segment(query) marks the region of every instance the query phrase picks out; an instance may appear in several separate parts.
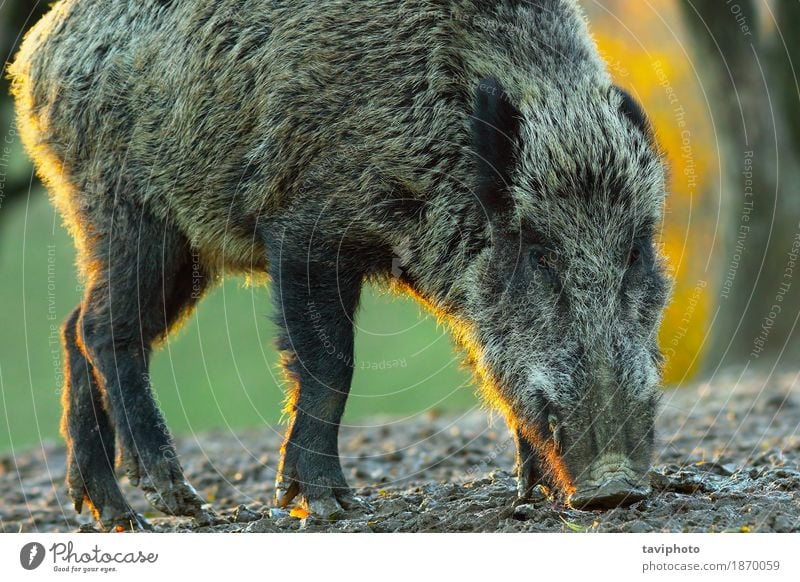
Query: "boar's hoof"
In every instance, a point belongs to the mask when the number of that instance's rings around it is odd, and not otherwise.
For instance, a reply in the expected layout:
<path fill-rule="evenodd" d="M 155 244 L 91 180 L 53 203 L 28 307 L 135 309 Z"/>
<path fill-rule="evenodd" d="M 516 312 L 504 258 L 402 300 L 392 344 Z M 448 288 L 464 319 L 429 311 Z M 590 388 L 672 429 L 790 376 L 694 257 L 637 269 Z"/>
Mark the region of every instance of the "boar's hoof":
<path fill-rule="evenodd" d="M 335 497 L 327 497 L 325 498 L 307 500 L 307 509 L 313 514 L 325 518 L 333 517 L 342 513 L 345 511 Z"/>
<path fill-rule="evenodd" d="M 364 500 L 349 493 L 344 494 L 339 491 L 335 496 L 312 499 L 307 499 L 304 504 L 308 511 L 313 514 L 321 517 L 331 519 L 341 517 L 346 517 L 355 514 L 361 515 L 374 512 L 374 508 Z"/>
<path fill-rule="evenodd" d="M 518 500 L 530 503 L 536 503 L 544 501 L 550 496 L 550 491 L 548 487 L 542 484 L 537 484 L 530 487 L 525 487 L 518 484 L 517 493 Z"/>
<path fill-rule="evenodd" d="M 154 458 L 149 456 L 141 456 L 123 447 L 121 464 L 131 484 L 141 490 L 152 507 L 168 515 L 175 516 L 189 516 L 203 521 L 209 521 L 213 516 L 203 507 L 205 503 L 199 496 L 194 488 L 186 479 L 174 451 L 171 446 L 160 455 Z"/>
<path fill-rule="evenodd" d="M 280 476 L 276 482 L 275 502 L 278 507 L 283 508 L 287 507 L 296 497 L 300 497 L 302 506 L 312 513 L 320 517 L 329 518 L 347 512 L 366 512 L 370 510 L 368 503 L 353 495 L 343 478 L 334 485 L 309 482 L 304 484 L 297 479 L 287 479 Z"/>
<path fill-rule="evenodd" d="M 299 493 L 302 498 L 301 505 L 314 515 L 325 518 L 331 518 L 349 511 L 366 511 L 368 507 L 365 502 L 354 496 L 347 487 L 328 488 L 322 492 L 319 487 L 309 487 L 311 494 L 303 494 L 295 481 L 287 487 L 279 481 L 276 485 L 276 493 L 275 498 L 277 507 L 285 508 Z"/>
<path fill-rule="evenodd" d="M 287 452 L 283 460 L 275 485 L 275 502 L 278 507 L 285 508 L 298 496 L 301 501 L 301 505 L 314 514 L 320 517 L 330 517 L 348 510 L 358 511 L 366 505 L 353 495 L 343 475 L 338 456 L 316 454 L 298 447 L 287 447 Z"/>
<path fill-rule="evenodd" d="M 634 485 L 625 479 L 612 479 L 598 486 L 584 488 L 580 487 L 569 497 L 569 504 L 576 509 L 601 509 L 610 508 L 632 504 L 649 496 L 651 489 L 645 485 Z"/>
<path fill-rule="evenodd" d="M 193 517 L 204 522 L 210 522 L 214 515 L 203 507 L 204 503 L 195 490 L 188 482 L 182 479 L 178 480 L 151 480 L 149 475 L 140 482 L 140 487 L 149 503 L 155 508 L 166 514 L 176 516 L 180 515 Z"/>

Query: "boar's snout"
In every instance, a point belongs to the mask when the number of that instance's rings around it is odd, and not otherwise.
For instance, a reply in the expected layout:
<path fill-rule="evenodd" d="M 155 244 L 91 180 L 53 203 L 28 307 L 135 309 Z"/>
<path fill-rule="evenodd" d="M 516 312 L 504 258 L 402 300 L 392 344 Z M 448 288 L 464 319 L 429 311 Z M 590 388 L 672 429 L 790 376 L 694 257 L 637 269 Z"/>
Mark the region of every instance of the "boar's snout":
<path fill-rule="evenodd" d="M 574 491 L 569 498 L 570 505 L 577 509 L 594 509 L 611 508 L 631 504 L 641 500 L 650 495 L 651 489 L 646 477 L 635 473 L 625 460 L 608 460 L 602 459 L 592 465 L 587 478 L 577 482 Z"/>

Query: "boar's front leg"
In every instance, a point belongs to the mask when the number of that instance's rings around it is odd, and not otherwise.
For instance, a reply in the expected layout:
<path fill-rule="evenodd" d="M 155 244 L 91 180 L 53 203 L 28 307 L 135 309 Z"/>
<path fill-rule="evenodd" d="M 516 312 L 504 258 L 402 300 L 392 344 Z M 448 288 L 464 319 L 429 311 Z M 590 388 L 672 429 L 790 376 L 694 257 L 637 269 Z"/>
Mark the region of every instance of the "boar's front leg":
<path fill-rule="evenodd" d="M 522 434 L 519 430 L 514 430 L 514 436 L 517 448 L 516 463 L 518 497 L 521 499 L 529 499 L 534 489 L 537 485 L 552 486 L 543 467 L 542 461 L 539 454 Z"/>
<path fill-rule="evenodd" d="M 339 244 L 325 244 L 321 241 L 304 242 L 294 241 L 284 232 L 267 241 L 274 298 L 276 302 L 276 322 L 280 329 L 278 346 L 282 353 L 282 365 L 291 384 L 286 404 L 290 422 L 281 451 L 281 458 L 276 481 L 276 503 L 284 508 L 299 494 L 312 513 L 326 517 L 354 505 L 355 501 L 344 477 L 338 455 L 338 431 L 353 375 L 354 315 L 360 294 L 362 279 L 359 267 L 338 254 Z"/>

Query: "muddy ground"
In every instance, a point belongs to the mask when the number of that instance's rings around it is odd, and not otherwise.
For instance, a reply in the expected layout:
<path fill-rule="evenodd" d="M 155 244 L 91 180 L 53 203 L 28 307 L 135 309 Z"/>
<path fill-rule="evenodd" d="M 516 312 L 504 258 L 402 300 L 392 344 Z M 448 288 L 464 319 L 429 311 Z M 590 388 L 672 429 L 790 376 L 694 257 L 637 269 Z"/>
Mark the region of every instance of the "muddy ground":
<path fill-rule="evenodd" d="M 139 492 L 124 483 L 124 490 L 136 509 L 146 515 L 156 531 L 280 532 L 285 531 L 395 532 L 481 531 L 486 532 L 550 532 L 591 531 L 612 532 L 687 531 L 800 532 L 800 397 L 797 372 L 771 376 L 727 375 L 707 384 L 666 392 L 658 422 L 658 456 L 653 473 L 654 495 L 629 507 L 605 511 L 577 511 L 547 496 L 527 504 L 518 504 L 512 471 L 514 446 L 502 422 L 477 409 L 460 416 L 427 414 L 408 420 L 376 418 L 361 428 L 343 429 L 341 443 L 343 466 L 351 484 L 372 509 L 367 514 L 344 514 L 332 522 L 298 516 L 270 507 L 281 428 L 235 434 L 218 432 L 177 439 L 178 449 L 189 479 L 220 515 L 219 524 L 199 527 L 189 519 L 166 517 L 150 510 Z M 76 515 L 64 492 L 64 447 L 53 443 L 14 456 L 0 456 L 0 532 L 91 531 L 90 516 Z"/>

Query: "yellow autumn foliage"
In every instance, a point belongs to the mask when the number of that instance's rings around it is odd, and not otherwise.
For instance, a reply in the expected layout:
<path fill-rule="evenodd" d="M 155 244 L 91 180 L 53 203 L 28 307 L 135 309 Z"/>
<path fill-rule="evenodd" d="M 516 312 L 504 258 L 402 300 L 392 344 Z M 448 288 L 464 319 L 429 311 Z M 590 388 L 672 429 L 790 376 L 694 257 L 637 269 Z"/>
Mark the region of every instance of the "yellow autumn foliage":
<path fill-rule="evenodd" d="M 659 240 L 674 280 L 673 299 L 666 312 L 659 340 L 666 357 L 664 375 L 665 382 L 671 384 L 681 383 L 693 375 L 700 363 L 713 306 L 714 273 L 710 261 L 714 240 L 718 201 L 714 199 L 712 181 L 716 173 L 717 162 L 708 104 L 693 66 L 689 43 L 682 37 L 681 18 L 678 8 L 672 0 L 645 2 L 606 0 L 603 4 L 585 3 L 594 37 L 616 83 L 627 90 L 643 104 L 666 156 L 670 170 L 669 196 Z"/>

